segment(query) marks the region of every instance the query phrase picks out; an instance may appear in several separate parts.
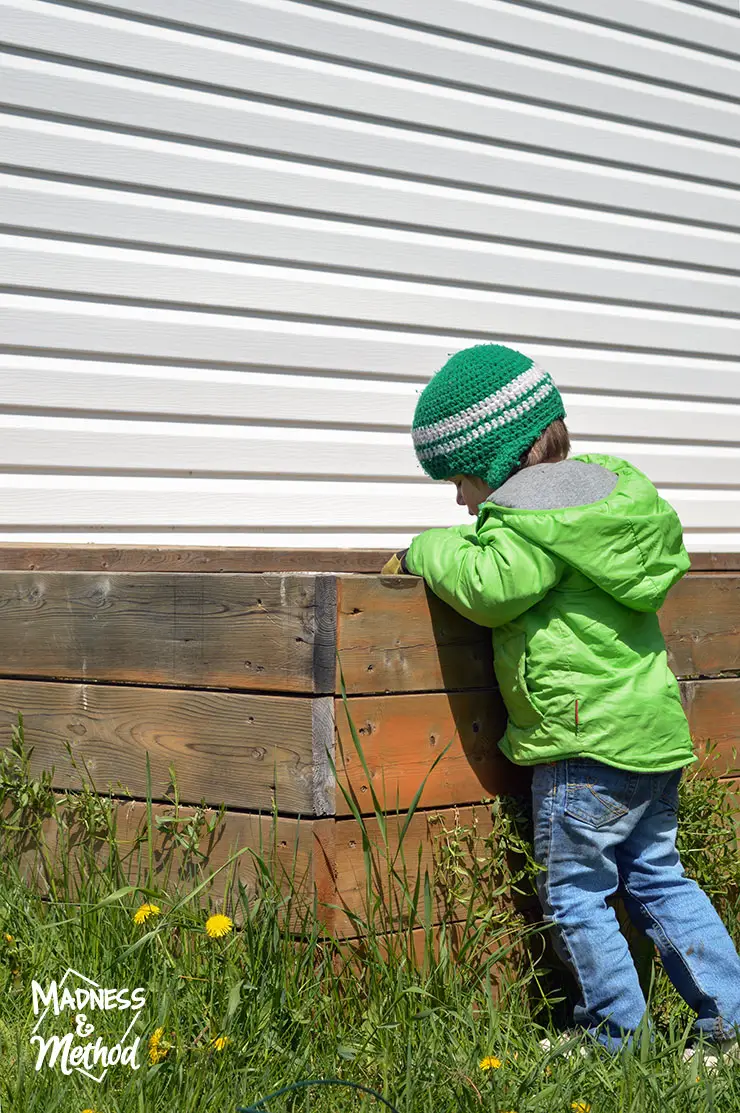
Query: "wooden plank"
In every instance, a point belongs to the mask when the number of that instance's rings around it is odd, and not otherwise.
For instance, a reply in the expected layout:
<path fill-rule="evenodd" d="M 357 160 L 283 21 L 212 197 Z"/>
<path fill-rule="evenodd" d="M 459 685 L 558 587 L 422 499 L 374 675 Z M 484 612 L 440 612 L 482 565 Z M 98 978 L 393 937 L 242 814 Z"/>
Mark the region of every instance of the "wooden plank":
<path fill-rule="evenodd" d="M 293 575 L 210 575 L 59 572 L 0 572 L 0 676 L 94 680 L 305 693 L 334 692 L 334 578 Z"/>
<path fill-rule="evenodd" d="M 688 574 L 690 575 L 696 572 L 710 571 L 722 573 L 740 571 L 740 552 L 720 553 L 703 552 L 701 553 L 691 553 L 691 567 Z"/>
<path fill-rule="evenodd" d="M 370 774 L 370 782 L 385 811 L 407 810 L 439 752 L 452 740 L 452 746 L 429 776 L 418 805 L 422 808 L 477 804 L 485 797 L 501 794 L 528 795 L 531 783 L 531 768 L 512 765 L 497 747 L 506 725 L 506 711 L 497 688 L 474 692 L 382 695 L 348 698 L 348 706 Z M 740 678 L 680 682 L 696 752 L 701 759 L 706 739 L 716 740 L 720 746 L 719 775 L 726 775 L 733 763 L 732 746 L 740 752 Z M 350 795 L 362 815 L 374 814 L 370 787 L 352 737 L 343 700 L 335 700 L 335 718 L 339 745 L 336 758 L 339 783 Z M 336 796 L 336 816 L 351 815 L 350 808 L 340 788 Z"/>
<path fill-rule="evenodd" d="M 149 754 L 153 800 L 170 799 L 173 791 L 169 768 L 174 765 L 179 799 L 183 803 L 206 803 L 256 811 L 274 806 L 283 814 L 313 815 L 333 808 L 333 793 L 317 792 L 323 786 L 314 783 L 313 728 L 318 704 L 331 713 L 331 699 L 257 695 L 239 693 L 33 681 L 0 680 L 0 742 L 6 744 L 19 712 L 23 715 L 26 746 L 32 746 L 31 770 L 34 775 L 53 768 L 52 785 L 58 789 L 79 788 L 87 770 L 98 791 L 115 791 L 122 780 L 130 796 L 147 799 L 146 758 Z"/>
<path fill-rule="evenodd" d="M 111 546 L 86 544 L 46 545 L 0 543 L 0 570 L 37 571 L 184 572 L 215 573 L 311 572 L 379 573 L 390 555 L 385 549 L 286 549 L 240 547 L 130 546 Z"/>
<path fill-rule="evenodd" d="M 740 669 L 740 576 L 729 573 L 697 572 L 683 578 L 669 593 L 659 615 L 661 627 L 666 639 L 669 665 L 677 676 L 711 676 Z"/>
<path fill-rule="evenodd" d="M 348 694 L 390 691 L 425 691 L 489 686 L 493 673 L 490 631 L 467 621 L 435 597 L 419 577 L 357 577 L 339 577 L 337 645 Z M 683 578 L 671 591 L 659 616 L 669 651 L 669 661 L 677 675 L 708 675 L 740 668 L 740 576 L 699 572 Z"/>
<path fill-rule="evenodd" d="M 20 544 L 5 542 L 0 544 L 0 571 L 25 571 L 197 572 L 206 573 L 267 572 L 310 572 L 379 573 L 390 555 L 386 549 L 286 549 L 245 547 L 127 546 L 87 544 L 54 545 L 48 544 Z M 692 553 L 690 575 L 696 572 L 740 572 L 740 552 L 732 553 Z"/>
<path fill-rule="evenodd" d="M 336 688 L 340 692 L 339 667 L 343 670 L 347 693 L 426 691 L 489 687 L 493 674 L 491 636 L 489 630 L 469 622 L 433 595 L 420 578 L 408 576 L 343 576 L 338 579 L 337 648 L 339 654 Z"/>
<path fill-rule="evenodd" d="M 291 882 L 301 899 L 312 892 L 313 876 L 312 852 L 313 842 L 312 820 L 278 817 L 275 825 L 272 816 L 227 812 L 210 836 L 205 829 L 197 845 L 205 860 L 183 851 L 168 829 L 156 829 L 156 819 L 189 818 L 196 814 L 196 809 L 153 804 L 153 882 L 173 899 L 184 895 L 226 863 L 240 849 L 248 848 L 229 866 L 221 870 L 203 892 L 202 899 L 211 898 L 215 910 L 227 912 L 238 924 L 243 917 L 239 902 L 238 882 L 242 884 L 251 898 L 259 891 L 260 871 L 254 854 L 259 855 L 273 872 L 278 890 L 287 896 L 291 891 Z M 108 844 L 104 838 L 93 838 L 74 810 L 59 802 L 58 820 L 48 816 L 43 822 L 43 835 L 48 851 L 45 864 L 38 836 L 15 837 L 5 830 L 4 839 L 18 838 L 16 848 L 22 876 L 42 894 L 51 894 L 51 878 L 60 879 L 65 866 L 75 884 L 89 873 L 91 859 L 102 869 L 108 861 Z M 148 842 L 139 843 L 139 836 L 147 831 L 146 803 L 118 800 L 112 804 L 116 838 L 121 857 L 124 883 L 148 886 Z M 291 908 L 291 928 L 301 927 L 300 899 Z M 207 823 L 217 819 L 217 812 L 206 809 L 203 814 Z M 79 897 L 79 890 L 74 888 L 71 898 Z M 166 911 L 164 900 L 159 905 Z"/>
<path fill-rule="evenodd" d="M 718 776 L 727 776 L 740 765 L 736 754 L 740 756 L 740 678 L 691 681 L 683 681 L 681 685 L 683 705 L 686 711 L 697 756 L 704 762 L 707 742 L 717 744 L 716 757 L 709 767 Z"/>
<path fill-rule="evenodd" d="M 496 746 L 506 727 L 506 712 L 497 688 L 477 692 L 351 697 L 347 703 L 370 774 L 369 784 L 353 741 L 343 700 L 335 700 L 335 719 L 339 744 L 336 757 L 339 784 L 350 794 L 361 814 L 373 814 L 371 785 L 385 811 L 407 810 L 436 757 L 452 742 L 451 747 L 428 778 L 418 806 L 425 808 L 478 803 L 483 797 L 506 793 L 525 795 L 530 791 L 531 771 L 511 764 Z M 353 814 L 339 787 L 336 796 L 336 816 Z"/>
<path fill-rule="evenodd" d="M 362 829 L 356 819 L 321 820 L 322 830 L 315 829 L 315 840 L 321 847 L 336 879 L 335 910 L 329 928 L 338 938 L 362 934 L 363 924 L 372 919 L 380 931 L 399 930 L 408 924 L 410 911 L 403 898 L 403 887 L 399 879 L 405 876 L 408 889 L 412 894 L 418 879 L 420 886 L 418 923 L 423 915 L 423 880 L 426 874 L 431 885 L 441 856 L 442 822 L 447 827 L 477 825 L 478 836 L 484 836 L 492 830 L 491 811 L 485 806 L 417 811 L 411 819 L 401 845 L 399 838 L 405 817 L 392 815 L 387 816 L 388 850 L 386 854 L 377 819 L 369 818 L 363 821 L 371 844 L 371 880 L 373 893 L 382 898 L 382 912 L 368 904 L 368 873 L 366 868 Z M 431 923 L 460 919 L 468 913 L 464 904 L 453 897 L 442 882 L 433 887 Z M 532 907 L 532 899 L 514 894 L 513 907 Z M 395 861 L 396 876 L 389 881 L 390 863 Z"/>

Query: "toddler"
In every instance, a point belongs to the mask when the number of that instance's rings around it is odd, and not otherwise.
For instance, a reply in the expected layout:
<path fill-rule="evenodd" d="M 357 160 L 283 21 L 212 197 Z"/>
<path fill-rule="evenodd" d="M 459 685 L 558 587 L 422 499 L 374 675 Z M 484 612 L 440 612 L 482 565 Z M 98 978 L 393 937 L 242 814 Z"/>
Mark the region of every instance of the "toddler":
<path fill-rule="evenodd" d="M 613 1051 L 631 1043 L 647 1005 L 628 946 L 607 899 L 619 889 L 633 923 L 656 944 L 671 981 L 697 1016 L 694 1029 L 720 1053 L 734 1053 L 740 1028 L 740 960 L 726 928 L 703 889 L 685 875 L 676 847 L 678 788 L 683 768 L 697 761 L 676 678 L 670 669 L 657 615 L 668 591 L 690 568 L 678 516 L 643 473 L 622 458 L 594 453 L 568 458 L 570 447 L 562 399 L 549 374 L 526 356 L 505 346 L 484 344 L 456 353 L 431 380 L 417 399 L 412 431 L 416 455 L 429 477 L 453 482 L 476 525 L 427 529 L 383 568 L 422 576 L 432 591 L 465 617 L 492 630 L 495 672 L 509 720 L 499 747 L 512 763 L 531 766 L 535 858 L 545 869 L 538 874 L 538 893 L 556 952 L 575 977 L 581 995 L 573 1013 L 577 1029 Z"/>

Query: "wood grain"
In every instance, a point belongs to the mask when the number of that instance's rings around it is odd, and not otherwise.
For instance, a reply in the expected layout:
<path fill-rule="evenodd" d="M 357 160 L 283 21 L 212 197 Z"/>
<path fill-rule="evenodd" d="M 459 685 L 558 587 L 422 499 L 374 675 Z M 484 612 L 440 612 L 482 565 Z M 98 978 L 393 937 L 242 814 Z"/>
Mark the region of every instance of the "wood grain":
<path fill-rule="evenodd" d="M 338 576 L 337 650 L 339 655 L 336 689 L 340 693 L 339 667 L 343 672 L 347 693 L 400 692 L 479 688 L 489 686 L 493 675 L 491 635 L 489 630 L 468 621 L 436 597 L 419 578 L 407 576 L 358 576 Z"/>
<path fill-rule="evenodd" d="M 666 641 L 669 665 L 677 676 L 715 676 L 724 672 L 740 670 L 740 575 L 725 573 L 698 572 L 679 581 L 669 593 L 659 615 L 660 624 Z"/>
<path fill-rule="evenodd" d="M 151 546 L 87 544 L 51 545 L 2 542 L 0 546 L 0 570 L 37 571 L 195 572 L 210 573 L 245 572 L 314 572 L 379 573 L 391 554 L 385 549 L 285 549 L 246 547 L 215 547 Z M 696 571 L 740 571 L 740 553 L 692 553 L 690 574 Z"/>
<path fill-rule="evenodd" d="M 334 691 L 334 578 L 291 574 L 225 574 L 218 576 L 170 573 L 0 572 L 0 675 L 109 681 L 304 693 Z"/>
<path fill-rule="evenodd" d="M 33 681 L 0 680 L 0 744 L 7 745 L 19 712 L 23 715 L 26 746 L 33 747 L 31 773 L 54 767 L 52 782 L 55 788 L 80 788 L 87 769 L 98 791 L 117 791 L 120 781 L 134 798 L 147 799 L 146 757 L 149 753 L 152 799 L 173 798 L 170 766 L 174 766 L 180 802 L 206 803 L 248 810 L 270 810 L 274 801 L 280 813 L 313 815 L 317 805 L 313 779 L 312 722 L 316 702 L 331 702 L 326 698 L 271 696 L 238 693 Z"/>
<path fill-rule="evenodd" d="M 690 574 L 696 571 L 740 572 L 740 552 L 720 553 L 704 553 L 690 553 L 691 563 Z"/>
<path fill-rule="evenodd" d="M 259 893 L 261 873 L 253 854 L 259 855 L 272 871 L 277 890 L 286 896 L 294 890 L 298 895 L 288 921 L 293 929 L 300 929 L 306 906 L 300 904 L 313 893 L 313 842 L 312 821 L 266 816 L 227 812 L 211 834 L 204 833 L 198 844 L 203 861 L 181 849 L 166 826 L 158 830 L 156 820 L 193 817 L 194 809 L 155 804 L 152 809 L 153 874 L 149 876 L 146 805 L 140 802 L 117 800 L 112 808 L 122 870 L 120 883 L 162 887 L 171 901 L 159 900 L 162 911 L 211 875 L 216 874 L 199 896 L 203 903 L 210 897 L 213 911 L 224 911 L 240 924 L 244 916 L 239 900 L 239 882 L 244 886 L 250 899 Z M 72 809 L 58 797 L 58 818 L 49 817 L 43 821 L 43 836 L 47 853 L 43 855 L 39 836 L 21 838 L 16 848 L 22 877 L 42 895 L 51 895 L 53 879 L 59 882 L 65 868 L 72 883 L 68 899 L 85 900 L 92 863 L 105 870 L 109 859 L 108 843 L 102 838 L 91 837 Z M 205 819 L 213 822 L 217 812 L 206 810 Z M 227 867 L 230 858 L 240 850 L 244 851 Z M 138 902 L 131 897 L 132 909 Z"/>
<path fill-rule="evenodd" d="M 289 549 L 233 547 L 127 546 L 111 546 L 91 544 L 51 545 L 20 545 L 0 542 L 0 570 L 34 571 L 187 572 L 211 573 L 320 572 L 379 573 L 391 554 L 385 550 L 353 549 Z"/>
<path fill-rule="evenodd" d="M 484 797 L 504 793 L 527 793 L 531 779 L 530 772 L 510 763 L 496 746 L 506 727 L 506 712 L 497 689 L 473 692 L 351 697 L 345 706 L 341 699 L 334 702 L 338 744 L 336 759 L 339 784 L 347 791 L 362 814 L 373 814 L 371 786 L 385 811 L 407 810 L 425 777 L 429 775 L 418 804 L 419 808 L 477 803 Z M 348 708 L 370 773 L 369 783 L 353 740 L 347 716 Z M 336 815 L 350 815 L 353 811 L 339 787 L 336 796 Z M 451 741 L 452 745 L 430 774 L 432 763 Z"/>
<path fill-rule="evenodd" d="M 491 632 L 468 621 L 436 598 L 418 577 L 338 576 L 337 646 L 348 695 L 376 692 L 414 692 L 487 687 L 493 676 Z M 676 675 L 712 675 L 740 668 L 740 575 L 701 572 L 684 577 L 670 592 L 659 615 L 672 667 Z"/>
<path fill-rule="evenodd" d="M 740 677 L 713 680 L 683 681 L 681 685 L 683 703 L 690 726 L 695 752 L 702 762 L 709 758 L 709 766 L 717 776 L 730 776 L 735 768 L 740 768 Z M 716 750 L 707 750 L 707 743 L 716 745 Z"/>

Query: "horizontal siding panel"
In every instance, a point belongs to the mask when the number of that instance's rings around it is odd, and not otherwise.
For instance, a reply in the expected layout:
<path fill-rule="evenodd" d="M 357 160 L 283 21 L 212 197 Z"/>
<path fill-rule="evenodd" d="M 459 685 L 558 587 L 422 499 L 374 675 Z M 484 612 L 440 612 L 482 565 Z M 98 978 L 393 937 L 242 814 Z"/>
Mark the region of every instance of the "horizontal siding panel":
<path fill-rule="evenodd" d="M 299 315 L 484 333 L 505 329 L 516 334 L 534 333 L 538 329 L 571 341 L 646 347 L 669 346 L 675 350 L 735 355 L 740 337 L 740 319 L 691 314 L 425 284 L 178 255 L 174 256 L 115 248 L 0 235 L 0 283 L 10 286 L 100 297 L 181 303 L 228 311 Z"/>
<path fill-rule="evenodd" d="M 740 23 L 737 5 L 733 0 L 725 0 L 724 8 L 736 18 L 730 20 L 723 14 L 673 0 L 620 0 L 618 7 L 608 0 L 549 0 L 549 7 L 562 10 L 563 14 L 581 16 L 621 27 L 628 32 L 641 32 L 675 41 L 680 39 L 692 48 L 736 54 L 740 60 Z M 717 7 L 722 6 L 722 0 L 708 0 Z"/>
<path fill-rule="evenodd" d="M 374 115 L 438 131 L 443 128 L 464 136 L 460 139 L 443 135 L 419 135 L 380 123 L 368 123 L 264 103 L 22 57 L 7 54 L 0 77 L 0 97 L 9 106 L 88 119 L 205 140 L 350 163 L 388 168 L 394 146 L 405 145 L 408 172 L 454 178 L 456 144 L 470 145 L 470 135 L 517 147 L 532 146 L 586 160 L 592 159 L 733 185 L 740 176 L 740 151 L 735 147 L 546 109 L 447 89 L 444 95 L 422 91 L 413 83 L 364 73 L 356 80 L 343 72 L 329 82 L 324 64 L 301 59 L 300 81 L 276 80 L 274 88 L 256 87 L 258 71 L 246 61 L 256 94 L 310 101 L 313 86 L 316 107 L 362 113 L 372 104 Z M 474 154 L 498 159 L 498 149 L 485 151 L 486 143 L 473 141 Z M 275 78 L 279 63 L 270 55 L 259 72 Z"/>
<path fill-rule="evenodd" d="M 481 194 L 421 183 L 402 183 L 327 169 L 288 166 L 248 157 L 226 167 L 207 161 L 215 152 L 202 151 L 185 158 L 180 150 L 162 164 L 157 150 L 139 166 L 134 153 L 110 142 L 111 136 L 62 125 L 42 125 L 22 137 L 14 126 L 5 134 L 0 122 L 0 142 L 5 138 L 4 157 L 22 167 L 35 158 L 47 172 L 59 172 L 73 165 L 122 188 L 99 188 L 14 174 L 0 174 L 0 202 L 4 223 L 30 228 L 93 234 L 188 247 L 235 251 L 267 225 L 265 235 L 276 228 L 313 227 L 298 218 L 225 203 L 225 172 L 235 175 L 236 201 L 275 209 L 285 202 L 332 216 L 330 228 L 325 220 L 320 226 L 342 243 L 353 237 L 361 244 L 384 235 L 373 222 L 417 224 L 422 206 L 427 232 L 448 232 L 446 248 L 455 251 L 457 236 L 486 237 L 475 250 L 493 250 L 491 242 L 521 240 L 545 247 L 611 254 L 740 271 L 740 234 L 607 212 L 579 211 L 560 205 Z M 221 192 L 202 201 L 134 192 L 122 187 L 135 168 L 139 186 L 182 193 Z M 48 159 L 47 128 L 58 129 L 57 157 Z M 100 157 L 93 167 L 85 159 L 92 152 Z M 74 131 L 88 135 L 79 147 Z M 157 148 L 177 145 L 154 143 Z"/>
<path fill-rule="evenodd" d="M 299 429 L 264 431 L 253 425 L 248 429 L 208 426 L 208 419 L 245 423 L 259 421 L 292 426 L 316 424 L 346 426 L 342 433 L 303 431 L 308 439 L 346 441 L 355 431 L 365 445 L 376 444 L 379 459 L 401 433 L 409 450 L 404 462 L 408 474 L 416 470 L 408 434 L 421 385 L 353 380 L 318 379 L 295 375 L 278 376 L 261 373 L 197 372 L 170 374 L 140 374 L 126 368 L 47 370 L 28 360 L 0 356 L 0 409 L 29 406 L 25 367 L 32 378 L 35 395 L 44 410 L 75 411 L 80 417 L 0 417 L 6 435 L 26 429 L 53 439 L 53 430 L 93 434 L 101 423 L 87 422 L 83 412 L 116 415 L 123 413 L 178 418 L 172 422 L 103 421 L 105 428 L 123 435 L 163 436 L 170 445 L 172 437 L 222 437 L 226 446 L 231 438 L 291 438 L 304 435 Z M 740 423 L 740 405 L 718 404 L 623 396 L 575 395 L 561 386 L 571 435 L 581 437 L 668 439 L 734 445 Z M 387 432 L 359 433 L 361 426 L 385 426 Z M 0 444 L 0 459 L 13 464 L 7 445 Z M 666 445 L 645 445 L 645 451 L 665 452 Z M 191 432 L 183 418 L 200 423 Z"/>
<path fill-rule="evenodd" d="M 529 236 L 542 237 L 546 225 L 556 230 L 559 224 L 548 219 L 549 207 L 527 199 L 538 195 L 570 203 L 560 208 L 568 243 L 578 243 L 583 221 L 584 246 L 596 245 L 610 214 L 576 209 L 574 204 L 620 209 L 682 221 L 710 223 L 740 230 L 740 200 L 735 190 L 629 171 L 573 163 L 563 159 L 502 148 L 491 151 L 480 145 L 408 133 L 402 138 L 395 130 L 383 129 L 381 149 L 369 141 L 358 153 L 361 163 L 373 173 L 289 161 L 116 132 L 77 124 L 0 115 L 0 137 L 5 165 L 34 168 L 53 174 L 76 174 L 140 186 L 208 194 L 222 199 L 298 207 L 419 224 L 420 218 L 450 228 L 500 235 L 504 220 L 514 236 L 532 211 Z M 342 134 L 336 146 L 319 148 L 305 142 L 292 156 L 314 157 L 323 151 L 330 160 L 342 160 Z M 641 254 L 639 231 L 645 228 L 644 217 L 631 234 L 627 222 L 622 250 Z M 711 252 L 715 234 L 702 228 L 680 230 L 683 235 L 708 238 L 707 249 Z M 426 177 L 460 181 L 461 188 L 412 179 Z M 658 221 L 650 220 L 648 228 L 664 244 Z M 489 190 L 525 194 L 525 198 L 498 197 Z M 376 154 L 386 174 L 378 174 L 372 155 Z M 614 221 L 613 233 L 622 233 L 622 220 Z M 643 249 L 648 253 L 652 241 L 648 233 Z M 667 226 L 664 233 L 671 237 L 675 228 Z M 406 175 L 407 181 L 387 175 Z M 291 157 L 289 144 L 282 153 Z"/>
<path fill-rule="evenodd" d="M 512 47 L 557 57 L 591 68 L 599 67 L 702 90 L 737 98 L 737 87 L 731 59 L 708 57 L 701 51 L 702 37 L 685 47 L 658 43 L 633 32 L 607 29 L 564 14 L 552 13 L 503 0 L 488 0 L 484 3 L 467 0 L 344 0 L 332 6 L 344 14 L 388 16 L 392 22 L 450 33 L 458 39 L 469 38 L 466 48 L 486 40 L 496 47 Z M 271 2 L 250 6 L 213 0 L 205 7 L 197 0 L 179 0 L 176 15 L 177 21 L 247 36 L 251 33 L 244 27 L 248 20 L 269 37 L 280 33 L 264 28 L 265 15 L 260 18 L 253 10 L 258 7 L 291 15 L 305 5 Z M 130 11 L 173 19 L 173 10 L 166 0 L 126 0 L 126 4 L 96 4 L 100 8 L 124 7 Z M 343 43 L 345 36 L 326 30 L 324 51 L 337 53 L 335 42 Z M 737 32 L 726 19 L 725 48 L 737 52 Z M 663 22 L 667 23 L 676 8 L 680 19 L 683 5 L 670 2 Z M 655 20 L 657 4 L 650 4 L 646 18 Z M 609 9 L 613 21 L 615 6 L 604 0 L 600 7 Z M 712 25 L 707 18 L 699 25 L 706 35 Z M 647 7 L 641 0 L 632 2 L 631 9 Z M 350 56 L 351 46 L 338 47 Z M 247 9 L 240 17 L 238 7 Z M 638 17 L 636 27 L 644 26 Z M 576 3 L 566 6 L 577 10 Z"/>
<path fill-rule="evenodd" d="M 69 419 L 0 415 L 0 470 L 67 471 L 145 473 L 250 475 L 346 478 L 347 460 L 351 460 L 352 476 L 428 482 L 415 458 L 409 433 L 385 433 L 362 431 L 294 428 L 290 430 L 255 427 L 212 427 L 187 423 L 144 422 L 97 419 Z M 572 455 L 603 451 L 629 460 L 656 483 L 740 487 L 740 448 L 655 444 L 642 445 L 610 440 L 608 436 L 597 442 L 593 438 L 602 434 L 596 419 L 587 434 L 574 432 L 579 422 L 571 420 L 572 407 L 568 406 L 568 425 L 572 438 Z M 610 428 L 629 436 L 629 425 L 616 410 Z M 601 424 L 606 427 L 607 406 L 603 406 Z M 697 414 L 697 431 L 703 415 Z"/>
<path fill-rule="evenodd" d="M 136 529 L 128 531 L 99 525 L 91 529 L 67 529 L 63 526 L 38 530 L 26 527 L 4 530 L 0 525 L 0 541 L 15 546 L 28 543 L 43 545 L 70 545 L 116 547 L 133 546 L 137 548 L 178 547 L 257 549 L 300 550 L 312 549 L 379 550 L 378 572 L 390 554 L 408 546 L 410 539 L 409 533 L 385 529 L 373 530 L 366 526 L 363 530 L 342 528 L 330 530 L 280 529 L 233 528 L 229 530 L 207 530 L 202 527 L 196 530 Z"/>
<path fill-rule="evenodd" d="M 57 350 L 68 353 L 62 360 L 44 354 L 3 356 L 0 367 L 28 372 L 70 369 L 72 354 L 149 361 L 159 359 L 173 363 L 197 360 L 203 367 L 188 370 L 187 376 L 218 377 L 213 360 L 245 368 L 273 368 L 291 372 L 306 371 L 416 379 L 423 385 L 452 352 L 476 340 L 472 337 L 415 334 L 398 331 L 314 323 L 264 320 L 125 305 L 105 305 L 53 298 L 0 293 L 0 333 L 6 346 Z M 530 355 L 546 366 L 560 387 L 659 394 L 740 401 L 740 361 L 617 351 L 586 350 L 515 337 L 508 333 L 492 334 L 486 339 L 525 344 Z M 176 376 L 179 371 L 150 365 L 135 372 L 154 377 Z M 76 368 L 82 376 L 102 369 L 86 359 Z M 135 373 L 128 364 L 110 364 L 110 370 L 121 375 Z M 239 372 L 226 370 L 225 375 L 238 376 Z"/>
<path fill-rule="evenodd" d="M 734 15 L 738 15 L 736 0 L 698 0 L 698 6 L 702 7 L 706 7 L 724 12 L 728 12 Z M 697 0 L 684 0 L 684 2 L 691 4 L 697 2 Z"/>
<path fill-rule="evenodd" d="M 0 468 L 57 469 L 61 459 L 65 470 L 105 471 L 258 474 L 345 477 L 350 458 L 354 477 L 423 478 L 423 472 L 416 466 L 410 435 L 346 430 L 268 429 L 256 427 L 212 427 L 182 423 L 146 422 L 87 419 L 60 419 L 0 416 Z"/>
<path fill-rule="evenodd" d="M 467 518 L 453 513 L 454 490 L 451 484 L 422 483 L 346 482 L 286 479 L 197 479 L 103 476 L 41 476 L 0 473 L 0 527 L 21 526 L 39 530 L 62 522 L 68 527 L 94 527 L 103 523 L 120 528 L 143 527 L 161 530 L 163 526 L 212 529 L 296 527 L 320 531 L 358 526 L 403 531 L 410 536 L 424 528 L 449 525 Z M 718 521 L 727 529 L 740 531 L 740 501 L 735 490 L 670 488 L 662 492 L 683 520 L 690 520 L 694 528 L 715 529 Z"/>
<path fill-rule="evenodd" d="M 430 83 L 425 96 L 443 97 L 440 84 L 461 85 L 484 93 L 577 108 L 587 114 L 636 120 L 640 123 L 734 141 L 740 136 L 739 108 L 726 102 L 534 57 L 352 16 L 291 3 L 225 2 L 198 7 L 201 25 L 248 41 L 243 43 L 225 42 L 196 33 L 186 33 L 31 0 L 6 0 L 2 34 L 4 41 L 18 48 L 36 49 L 175 78 L 186 83 L 198 82 L 245 91 L 269 91 L 260 83 L 259 62 L 267 62 L 270 86 L 285 81 L 285 96 L 294 96 L 289 80 L 294 64 L 285 52 L 291 49 L 338 57 L 348 63 L 406 74 Z M 173 19 L 172 4 L 142 4 L 141 8 L 166 19 Z M 250 51 L 250 43 L 273 42 L 282 52 L 266 59 L 263 51 Z M 382 116 L 382 100 L 373 95 L 369 110 Z M 725 50 L 732 34 L 737 28 L 724 28 Z M 180 5 L 176 14 L 179 22 L 183 15 Z M 700 15 L 694 22 L 705 25 Z"/>
<path fill-rule="evenodd" d="M 101 546 L 110 547 L 133 546 L 137 548 L 182 546 L 204 548 L 245 548 L 289 550 L 323 549 L 364 550 L 371 549 L 379 551 L 378 572 L 390 554 L 408 546 L 413 536 L 407 531 L 359 529 L 310 530 L 234 528 L 230 530 L 182 529 L 173 530 L 153 529 L 126 530 L 99 526 L 92 529 L 49 528 L 40 530 L 26 527 L 14 530 L 0 529 L 0 542 L 16 546 L 20 544 Z M 740 530 L 711 532 L 683 527 L 686 545 L 690 553 L 740 552 Z M 451 518 L 446 524 L 453 524 Z"/>
<path fill-rule="evenodd" d="M 740 365 L 738 361 L 740 245 L 740 23 L 698 4 L 637 0 L 553 0 L 549 11 L 501 0 L 350 0 L 331 5 L 275 0 L 64 2 L 7 0 L 0 37 L 8 46 L 1 75 L 0 283 L 0 541 L 403 548 L 420 529 L 472 521 L 448 485 L 429 482 L 414 455 L 408 430 L 420 388 L 453 351 L 478 341 L 501 341 L 523 349 L 549 370 L 563 393 L 574 455 L 601 451 L 633 461 L 679 512 L 692 551 L 740 549 Z"/>
<path fill-rule="evenodd" d="M 154 528 L 171 527 L 234 529 L 282 527 L 324 530 L 358 526 L 417 531 L 431 524 L 445 524 L 466 519 L 449 511 L 455 504 L 453 485 L 409 483 L 390 486 L 383 482 L 302 481 L 297 479 L 195 479 L 100 476 L 35 476 L 0 473 L 0 526 L 48 527 L 63 521 L 68 527 L 93 527 L 100 524 Z"/>
<path fill-rule="evenodd" d="M 437 236 L 427 233 L 383 229 L 287 215 L 242 210 L 56 183 L 28 182 L 0 174 L 0 211 L 6 224 L 32 230 L 102 239 L 112 239 L 168 249 L 187 249 L 293 263 L 388 273 L 456 282 L 496 285 L 510 289 L 532 287 L 562 296 L 595 297 L 681 308 L 740 313 L 739 277 L 700 274 L 695 271 L 594 258 L 584 253 L 574 254 Z M 737 236 L 735 265 L 740 269 L 740 240 Z"/>

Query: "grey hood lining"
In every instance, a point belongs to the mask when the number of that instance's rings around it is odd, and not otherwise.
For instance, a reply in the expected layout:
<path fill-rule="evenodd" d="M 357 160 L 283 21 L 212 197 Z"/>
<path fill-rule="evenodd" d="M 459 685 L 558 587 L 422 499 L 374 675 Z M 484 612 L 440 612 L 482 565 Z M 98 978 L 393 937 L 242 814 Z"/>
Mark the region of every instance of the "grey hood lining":
<path fill-rule="evenodd" d="M 544 510 L 576 506 L 585 506 L 606 498 L 618 483 L 618 475 L 602 466 L 572 459 L 554 463 L 544 463 L 521 469 L 483 501 L 514 509 Z"/>

